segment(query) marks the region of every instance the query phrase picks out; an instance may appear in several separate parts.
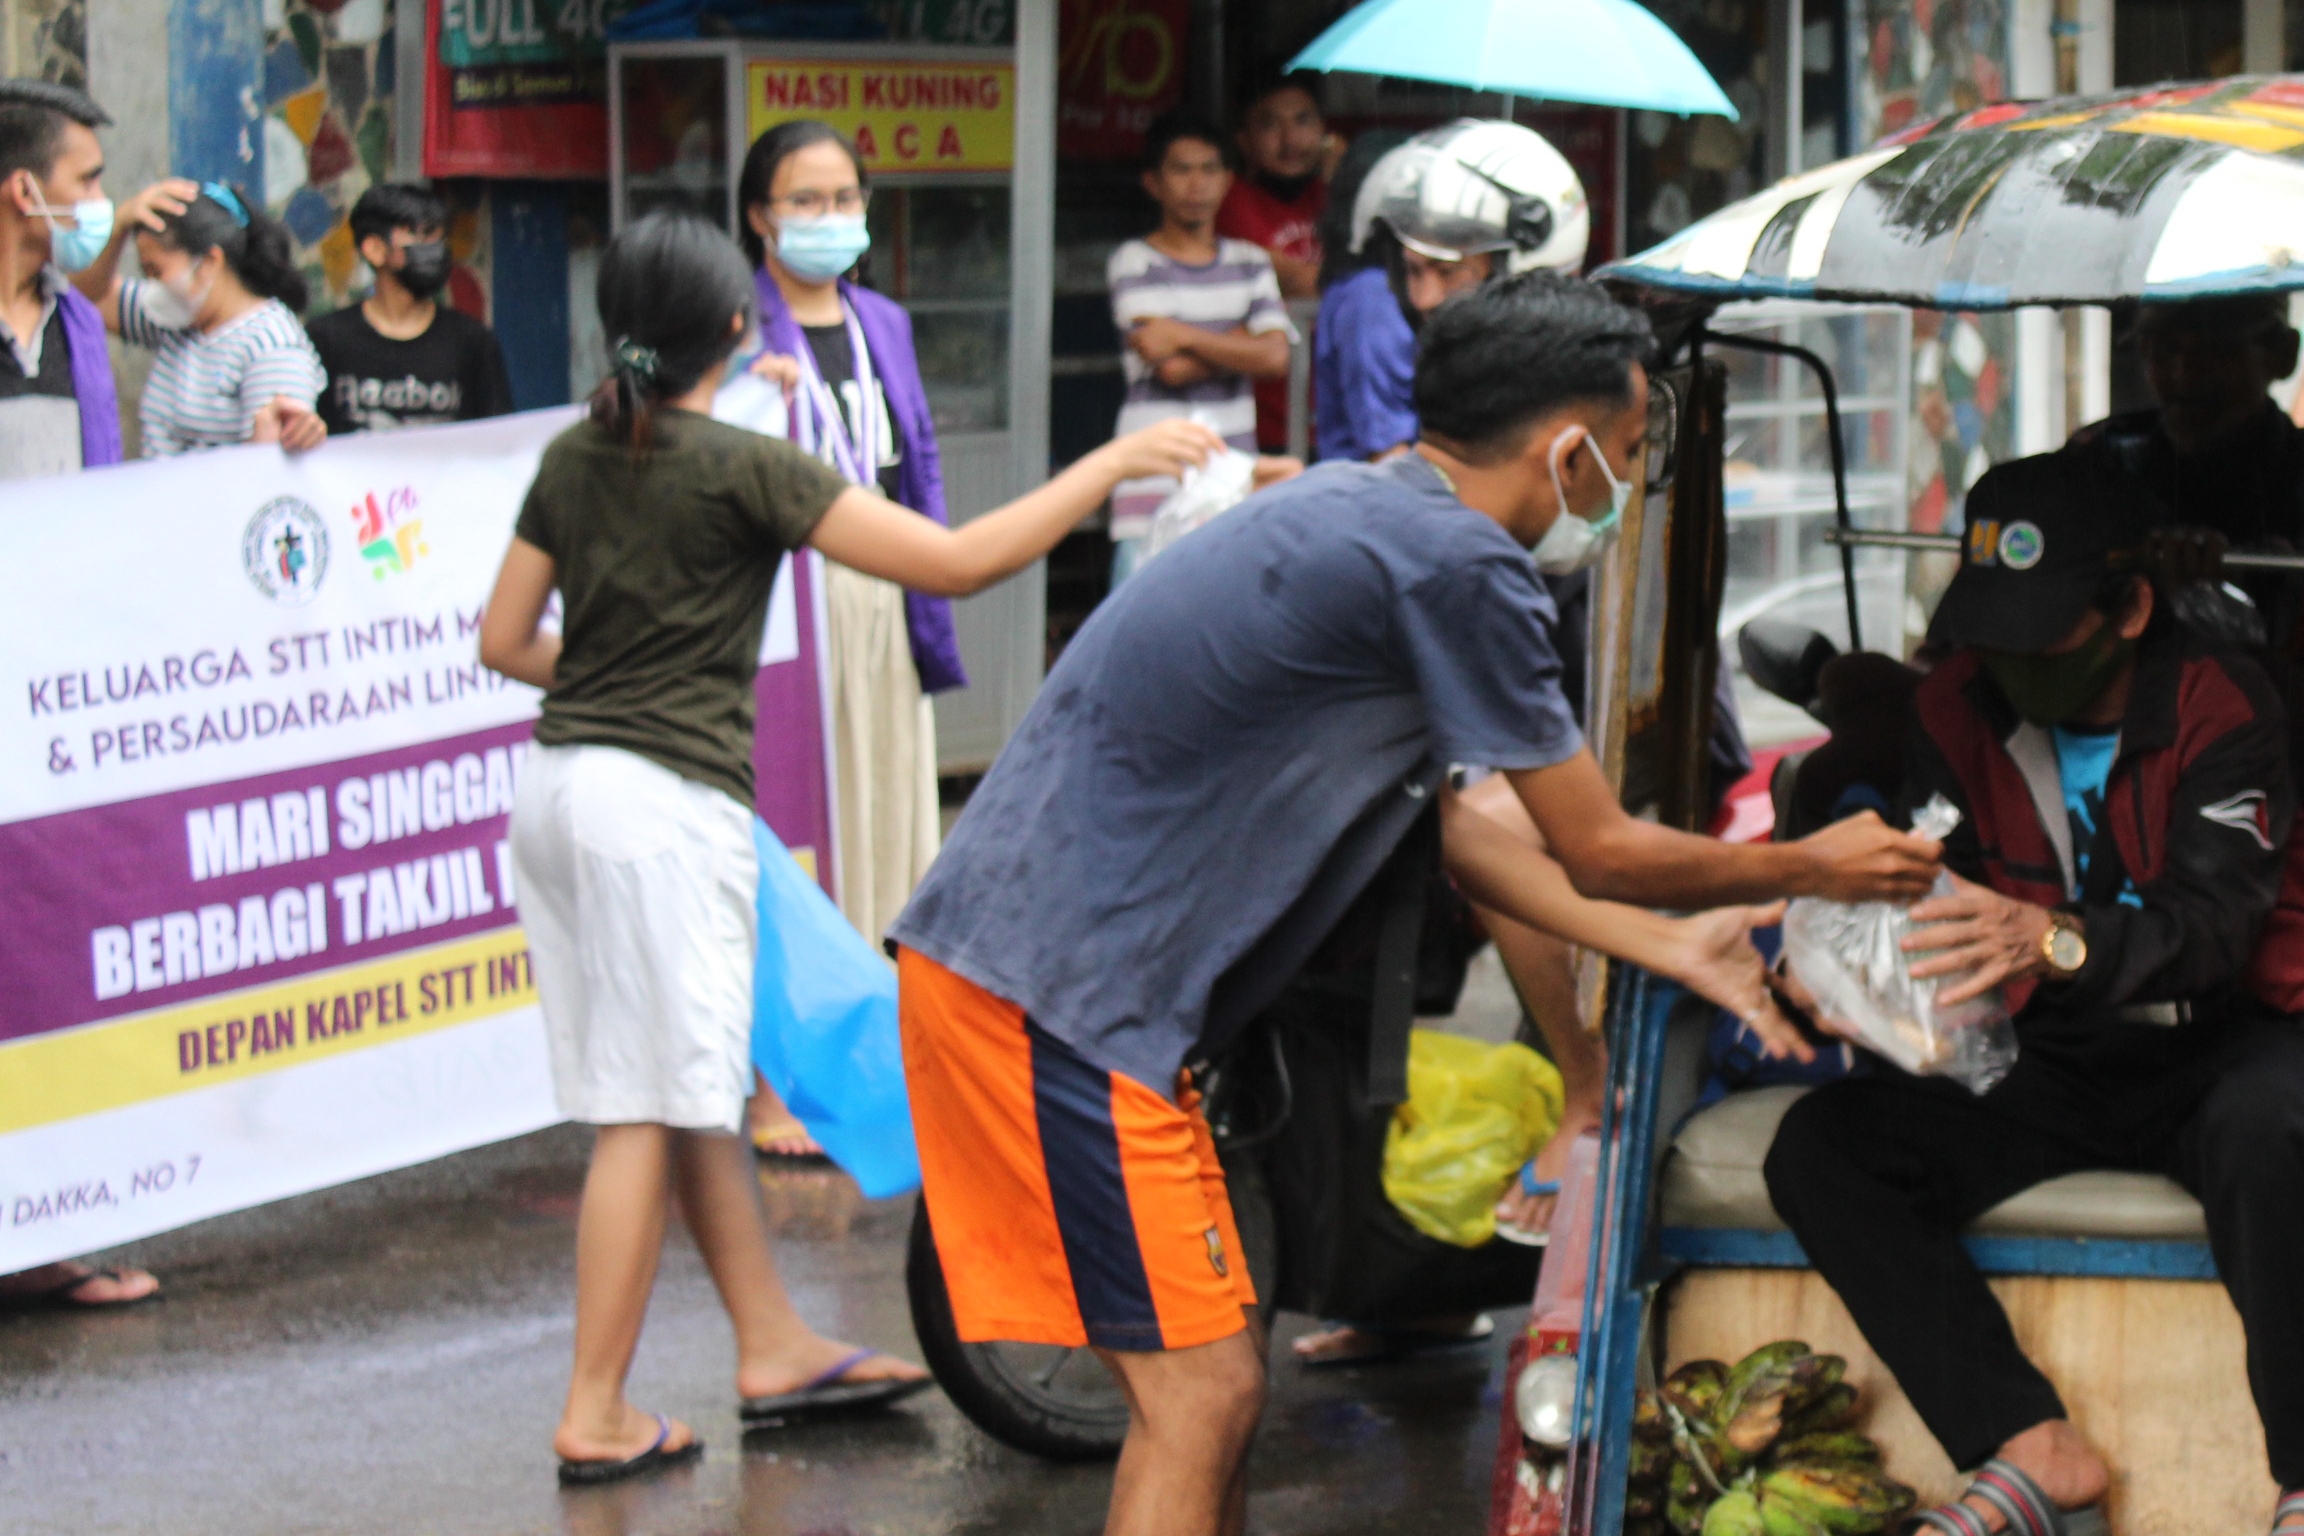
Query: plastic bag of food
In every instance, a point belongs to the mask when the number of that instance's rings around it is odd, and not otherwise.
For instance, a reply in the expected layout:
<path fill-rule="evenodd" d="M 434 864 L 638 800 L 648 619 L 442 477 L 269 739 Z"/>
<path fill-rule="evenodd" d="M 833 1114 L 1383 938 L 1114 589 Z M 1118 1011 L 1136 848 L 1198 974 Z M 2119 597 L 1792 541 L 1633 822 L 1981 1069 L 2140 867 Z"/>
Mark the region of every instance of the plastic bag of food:
<path fill-rule="evenodd" d="M 1561 1120 L 1564 1090 L 1556 1068 L 1528 1047 L 1515 1043 L 1497 1045 L 1444 1032 L 1415 1029 L 1410 1038 L 1408 1099 L 1397 1107 L 1387 1133 L 1381 1176 L 1387 1198 L 1409 1223 L 1428 1236 L 1460 1247 L 1480 1247 L 1495 1235 L 1494 1207 L 1523 1165 L 1548 1141 Z"/>
<path fill-rule="evenodd" d="M 1228 449 L 1201 466 L 1186 468 L 1178 488 L 1157 507 L 1140 561 L 1148 561 L 1181 538 L 1235 507 L 1251 493 L 1256 462 L 1252 455 L 1237 449 Z"/>
<path fill-rule="evenodd" d="M 1902 940 L 1914 930 L 1909 907 L 1882 902 L 1846 903 L 1803 897 L 1790 903 L 1783 924 L 1783 949 L 1793 973 L 1814 996 L 1822 1012 L 1855 1029 L 1858 1042 L 1909 1073 L 1946 1076 L 1980 1095 L 2004 1079 L 2018 1056 L 2013 1023 L 1997 988 L 1953 1006 L 1937 1004 L 1938 978 L 1914 979 Z M 1958 825 L 1961 813 L 1939 794 L 1913 816 L 1913 831 L 1939 841 Z M 1951 875 L 1942 873 L 1930 895 L 1952 894 Z"/>

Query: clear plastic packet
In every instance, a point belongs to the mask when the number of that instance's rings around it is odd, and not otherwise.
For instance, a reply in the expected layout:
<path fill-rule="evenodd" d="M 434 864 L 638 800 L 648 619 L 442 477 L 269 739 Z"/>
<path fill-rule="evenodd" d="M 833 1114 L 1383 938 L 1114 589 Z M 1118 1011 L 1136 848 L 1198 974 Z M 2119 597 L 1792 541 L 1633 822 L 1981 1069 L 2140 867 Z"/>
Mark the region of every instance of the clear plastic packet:
<path fill-rule="evenodd" d="M 1156 508 L 1140 561 L 1149 561 L 1174 542 L 1235 507 L 1251 493 L 1256 462 L 1253 456 L 1238 449 L 1228 449 L 1204 465 L 1186 470 L 1177 489 Z"/>
<path fill-rule="evenodd" d="M 1845 903 L 1803 897 L 1790 903 L 1783 924 L 1783 950 L 1792 971 L 1814 996 L 1822 1012 L 1856 1030 L 1859 1043 L 1911 1074 L 1947 1076 L 1980 1096 L 2006 1077 L 2018 1056 L 2014 1025 L 1997 988 L 1950 1007 L 1936 1003 L 1937 978 L 1914 980 L 1902 941 L 1914 928 L 1908 907 L 1883 902 Z M 1961 813 L 1939 794 L 1913 816 L 1913 831 L 1939 841 L 1958 825 Z M 1940 874 L 1931 896 L 1951 894 L 1951 876 Z"/>

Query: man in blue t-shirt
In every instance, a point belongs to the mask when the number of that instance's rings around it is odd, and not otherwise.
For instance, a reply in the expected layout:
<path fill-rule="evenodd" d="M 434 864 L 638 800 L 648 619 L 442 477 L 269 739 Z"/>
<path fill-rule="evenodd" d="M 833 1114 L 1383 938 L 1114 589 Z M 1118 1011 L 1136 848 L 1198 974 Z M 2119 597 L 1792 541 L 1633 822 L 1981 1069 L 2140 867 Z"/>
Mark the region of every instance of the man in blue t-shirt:
<path fill-rule="evenodd" d="M 1596 559 L 1646 432 L 1648 324 L 1584 281 L 1534 273 L 1482 287 L 1437 310 L 1427 326 L 1415 384 L 1423 435 L 1412 452 L 1386 465 L 1328 464 L 1260 495 L 1170 550 L 1099 609 L 1069 647 L 890 935 L 899 946 L 906 1061 L 931 1222 L 961 1337 L 1092 1345 L 1124 1383 L 1133 1411 L 1107 1531 L 1195 1536 L 1240 1528 L 1243 1456 L 1262 1402 L 1262 1342 L 1212 1142 L 1181 1067 L 1223 1043 L 1283 987 L 1437 796 L 1451 873 L 1488 908 L 1696 981 L 1780 1037 L 1742 930 L 1763 913 L 1730 913 L 1720 976 L 1672 965 L 1664 919 L 1584 897 L 1693 909 L 1812 892 L 1852 899 L 1916 895 L 1934 878 L 1938 847 L 1863 815 L 1796 844 L 1735 847 L 1635 820 L 1614 800 L 1561 692 L 1552 603 L 1536 573 Z M 1450 764 L 1496 768 L 1557 860 L 1448 792 Z"/>

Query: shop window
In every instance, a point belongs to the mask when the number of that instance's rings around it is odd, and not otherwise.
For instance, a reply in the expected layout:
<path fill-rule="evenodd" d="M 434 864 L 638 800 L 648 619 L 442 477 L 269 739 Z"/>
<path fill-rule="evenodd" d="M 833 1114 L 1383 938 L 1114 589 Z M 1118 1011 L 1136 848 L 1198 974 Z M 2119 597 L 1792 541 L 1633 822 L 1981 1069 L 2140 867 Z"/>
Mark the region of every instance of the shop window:
<path fill-rule="evenodd" d="M 2113 40 L 2115 84 L 2122 86 L 2216 77 L 2239 73 L 2243 68 L 2243 0 L 2115 0 Z"/>

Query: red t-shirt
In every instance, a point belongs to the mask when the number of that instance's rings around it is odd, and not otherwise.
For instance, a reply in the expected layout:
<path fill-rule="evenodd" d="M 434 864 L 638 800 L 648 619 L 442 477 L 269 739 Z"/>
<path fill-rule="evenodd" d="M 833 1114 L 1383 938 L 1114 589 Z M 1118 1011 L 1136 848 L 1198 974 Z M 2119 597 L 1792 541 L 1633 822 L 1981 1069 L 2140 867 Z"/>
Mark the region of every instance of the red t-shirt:
<path fill-rule="evenodd" d="M 1322 257 L 1317 224 L 1327 205 L 1328 185 L 1316 177 L 1296 199 L 1286 202 L 1248 176 L 1236 178 L 1217 215 L 1216 232 L 1221 236 L 1249 241 L 1280 257 L 1316 262 Z M 1269 452 L 1285 451 L 1287 436 L 1287 382 L 1284 377 L 1255 382 L 1259 446 Z"/>

